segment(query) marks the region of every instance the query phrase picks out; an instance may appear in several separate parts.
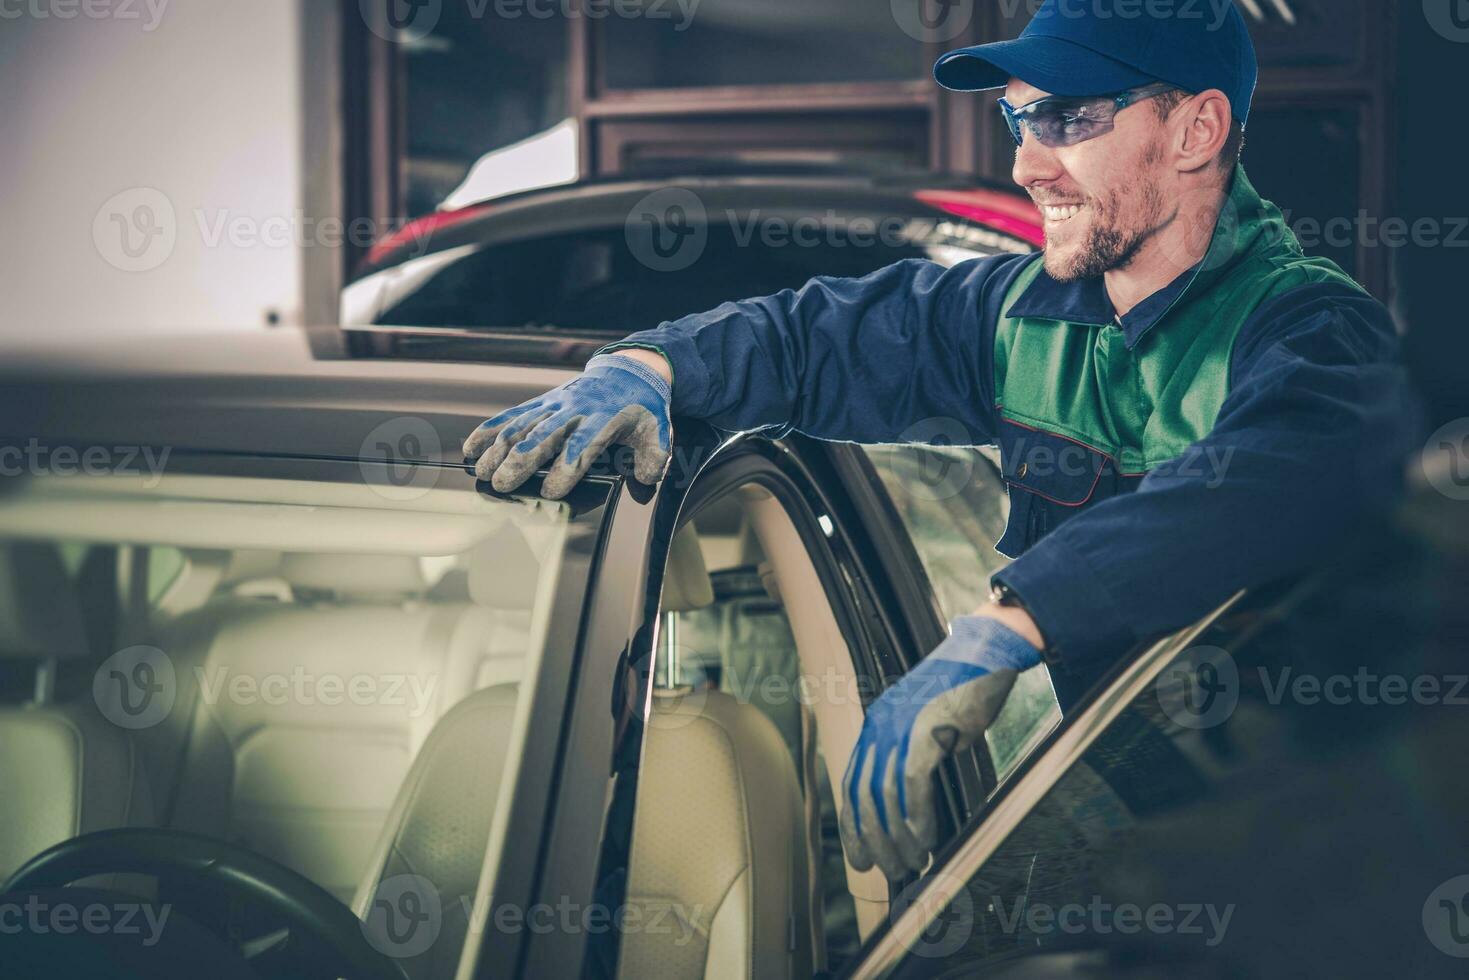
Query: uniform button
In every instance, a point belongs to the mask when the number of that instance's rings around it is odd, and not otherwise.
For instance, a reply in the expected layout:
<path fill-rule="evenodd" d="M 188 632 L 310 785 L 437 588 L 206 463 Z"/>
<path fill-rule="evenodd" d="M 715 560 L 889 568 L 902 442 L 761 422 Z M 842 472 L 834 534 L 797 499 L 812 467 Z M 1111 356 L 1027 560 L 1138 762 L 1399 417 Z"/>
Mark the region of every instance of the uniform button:
<path fill-rule="evenodd" d="M 1017 470 L 1017 477 L 1023 480 L 1026 476 L 1028 471 L 1028 464 L 1022 461 Z"/>

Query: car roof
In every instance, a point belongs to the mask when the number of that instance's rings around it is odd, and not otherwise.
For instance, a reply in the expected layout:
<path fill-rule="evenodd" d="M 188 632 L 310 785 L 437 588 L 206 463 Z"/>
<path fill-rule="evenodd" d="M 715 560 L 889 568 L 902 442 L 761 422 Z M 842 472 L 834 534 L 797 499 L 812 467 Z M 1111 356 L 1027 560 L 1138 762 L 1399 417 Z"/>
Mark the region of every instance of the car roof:
<path fill-rule="evenodd" d="M 425 419 L 439 436 L 440 445 L 422 447 L 422 458 L 458 465 L 463 437 L 481 420 L 573 377 L 573 369 L 509 364 L 347 357 L 335 327 L 312 333 L 291 327 L 181 331 L 146 335 L 68 337 L 61 341 L 7 341 L 0 353 L 0 442 L 44 446 L 156 446 L 181 451 L 374 459 L 374 442 L 417 419 Z"/>

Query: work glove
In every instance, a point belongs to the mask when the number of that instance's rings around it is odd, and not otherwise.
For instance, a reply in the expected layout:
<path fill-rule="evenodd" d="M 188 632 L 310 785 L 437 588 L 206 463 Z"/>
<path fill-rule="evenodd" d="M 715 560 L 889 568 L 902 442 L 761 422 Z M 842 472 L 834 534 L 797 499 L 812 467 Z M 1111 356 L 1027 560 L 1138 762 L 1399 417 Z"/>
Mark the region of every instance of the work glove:
<path fill-rule="evenodd" d="M 476 461 L 475 475 L 501 493 L 511 493 L 560 452 L 543 483 L 542 496 L 553 499 L 564 497 L 612 442 L 632 448 L 635 478 L 650 485 L 661 479 L 669 459 L 671 426 L 669 420 L 670 386 L 656 371 L 631 358 L 609 354 L 592 358 L 581 375 L 561 386 L 491 418 L 475 430 L 463 444 L 466 463 Z"/>
<path fill-rule="evenodd" d="M 840 830 L 848 861 L 859 871 L 877 864 L 891 881 L 922 870 L 938 840 L 932 775 L 945 755 L 970 748 L 996 719 L 1020 671 L 1039 665 L 1042 656 L 1034 646 L 1010 628 L 989 617 L 967 616 L 954 619 L 949 638 L 871 705 L 844 776 Z"/>

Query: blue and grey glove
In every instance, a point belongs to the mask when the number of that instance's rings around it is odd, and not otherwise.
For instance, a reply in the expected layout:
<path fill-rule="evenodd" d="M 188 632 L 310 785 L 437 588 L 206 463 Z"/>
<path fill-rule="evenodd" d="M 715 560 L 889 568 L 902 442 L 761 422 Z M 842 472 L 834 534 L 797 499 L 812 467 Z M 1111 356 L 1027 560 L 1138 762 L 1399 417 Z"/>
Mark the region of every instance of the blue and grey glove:
<path fill-rule="evenodd" d="M 543 483 L 542 495 L 553 500 L 565 497 L 607 447 L 614 443 L 632 448 L 634 477 L 649 485 L 661 480 L 669 459 L 671 426 L 669 420 L 670 386 L 656 371 L 633 359 L 613 354 L 592 357 L 580 377 L 487 420 L 464 443 L 465 462 L 477 460 L 475 474 L 502 493 L 512 492 L 560 452 Z"/>
<path fill-rule="evenodd" d="M 1041 663 L 1040 651 L 1020 635 L 991 617 L 967 616 L 954 619 L 949 637 L 870 707 L 845 775 L 840 829 L 849 862 L 860 871 L 877 864 L 890 880 L 923 870 L 938 839 L 932 776 L 945 755 L 969 748 L 996 719 L 1019 673 Z"/>

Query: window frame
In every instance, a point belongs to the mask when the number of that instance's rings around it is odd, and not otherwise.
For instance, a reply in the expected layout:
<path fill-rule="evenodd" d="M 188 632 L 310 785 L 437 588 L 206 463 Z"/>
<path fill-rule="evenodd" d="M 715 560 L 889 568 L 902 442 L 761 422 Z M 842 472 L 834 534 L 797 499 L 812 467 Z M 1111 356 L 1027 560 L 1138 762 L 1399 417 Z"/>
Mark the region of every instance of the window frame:
<path fill-rule="evenodd" d="M 1201 636 L 1241 602 L 1246 593 L 1241 590 L 1197 623 L 1157 642 L 1120 665 L 1083 708 L 1058 726 L 1041 749 L 1031 755 L 997 794 L 988 813 L 928 872 L 921 891 L 914 890 L 904 911 L 890 921 L 889 927 L 866 947 L 858 965 L 848 975 L 851 980 L 885 977 L 908 957 L 930 923 L 945 910 L 1008 837 L 1136 699 L 1146 694 L 1161 673 Z"/>

